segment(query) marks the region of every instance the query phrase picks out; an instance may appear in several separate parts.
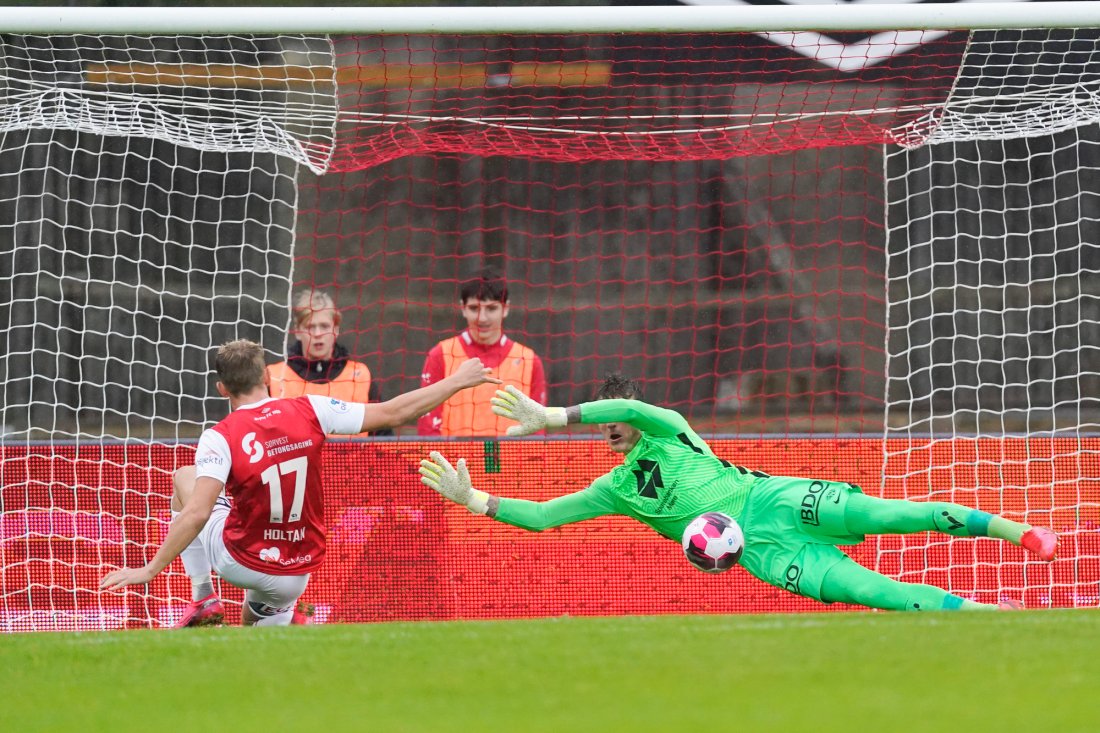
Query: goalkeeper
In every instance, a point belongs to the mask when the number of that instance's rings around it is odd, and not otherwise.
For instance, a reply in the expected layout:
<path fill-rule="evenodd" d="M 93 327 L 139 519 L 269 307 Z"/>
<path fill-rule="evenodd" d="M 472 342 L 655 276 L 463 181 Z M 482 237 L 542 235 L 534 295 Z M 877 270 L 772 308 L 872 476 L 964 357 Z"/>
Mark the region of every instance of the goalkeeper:
<path fill-rule="evenodd" d="M 449 499 L 505 524 L 536 531 L 615 513 L 637 519 L 666 537 L 679 541 L 689 521 L 707 511 L 720 511 L 732 517 L 741 525 L 746 541 L 740 564 L 752 575 L 777 587 L 827 603 L 840 602 L 890 610 L 971 610 L 999 608 L 963 598 L 933 586 L 898 581 L 859 565 L 836 546 L 860 543 L 867 534 L 894 534 L 936 531 L 959 537 L 987 536 L 1007 540 L 1050 562 L 1059 541 L 1053 530 L 1028 525 L 956 504 L 883 499 L 865 495 L 853 484 L 769 475 L 733 465 L 717 457 L 680 414 L 641 402 L 639 386 L 632 380 L 611 374 L 600 388 L 596 401 L 570 407 L 544 407 L 510 386 L 492 399 L 493 412 L 520 423 L 508 429 L 508 435 L 524 435 L 573 423 L 597 424 L 610 449 L 624 455 L 624 463 L 581 490 L 543 503 L 497 497 L 472 488 L 464 459 L 455 468 L 437 451 L 421 463 L 422 482 Z M 1001 608 L 1019 608 L 1015 602 L 1004 602 Z"/>

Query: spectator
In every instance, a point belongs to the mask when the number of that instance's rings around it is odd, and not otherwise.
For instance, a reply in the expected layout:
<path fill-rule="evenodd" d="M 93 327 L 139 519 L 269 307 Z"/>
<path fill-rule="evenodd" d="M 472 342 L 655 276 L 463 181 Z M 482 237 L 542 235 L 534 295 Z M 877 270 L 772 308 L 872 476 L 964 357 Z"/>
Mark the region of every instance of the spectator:
<path fill-rule="evenodd" d="M 542 405 L 546 403 L 546 382 L 542 362 L 532 349 L 512 340 L 503 333 L 503 323 L 509 312 L 507 283 L 495 268 L 484 268 L 462 284 L 459 293 L 459 307 L 467 323 L 466 330 L 437 344 L 428 354 L 421 377 L 421 386 L 431 385 L 450 375 L 467 359 L 478 358 L 491 372 L 492 376 L 516 388 Z M 496 390 L 491 384 L 457 394 L 418 421 L 418 433 L 423 436 L 497 436 L 503 434 L 510 422 L 494 415 L 489 407 Z"/>
<path fill-rule="evenodd" d="M 275 398 L 291 398 L 307 395 L 325 396 L 356 403 L 376 403 L 382 400 L 380 389 L 366 364 L 349 359 L 349 351 L 336 341 L 340 333 L 341 315 L 332 297 L 324 291 L 313 290 L 300 292 L 294 302 L 292 334 L 294 341 L 289 347 L 286 361 L 267 366 L 271 396 Z M 394 431 L 387 429 L 370 432 L 363 435 L 392 435 Z"/>

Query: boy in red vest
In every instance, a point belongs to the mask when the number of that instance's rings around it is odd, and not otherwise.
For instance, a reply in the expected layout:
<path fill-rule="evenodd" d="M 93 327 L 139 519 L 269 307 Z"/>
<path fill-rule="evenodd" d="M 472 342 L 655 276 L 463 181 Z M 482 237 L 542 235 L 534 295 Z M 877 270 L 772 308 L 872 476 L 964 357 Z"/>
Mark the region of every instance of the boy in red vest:
<path fill-rule="evenodd" d="M 547 399 L 545 374 L 541 360 L 532 349 L 512 340 L 503 333 L 503 322 L 509 313 L 507 285 L 500 273 L 493 268 L 484 268 L 462 284 L 460 290 L 460 309 L 467 322 L 467 329 L 455 336 L 440 342 L 429 352 L 421 376 L 421 386 L 429 386 L 450 375 L 465 361 L 477 357 L 491 372 L 492 376 L 513 387 L 544 406 Z M 496 389 L 487 383 L 483 388 L 469 389 L 455 395 L 418 420 L 418 433 L 423 436 L 502 436 L 510 422 L 491 413 L 490 403 Z"/>

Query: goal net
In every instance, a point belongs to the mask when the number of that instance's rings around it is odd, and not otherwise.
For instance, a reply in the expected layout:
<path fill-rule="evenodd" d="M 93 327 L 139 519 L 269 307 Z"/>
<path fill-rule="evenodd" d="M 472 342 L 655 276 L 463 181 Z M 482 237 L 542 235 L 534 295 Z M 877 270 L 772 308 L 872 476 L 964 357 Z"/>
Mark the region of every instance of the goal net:
<path fill-rule="evenodd" d="M 541 356 L 551 404 L 586 401 L 610 370 L 642 378 L 647 400 L 681 410 L 724 458 L 772 473 L 853 481 L 874 495 L 951 500 L 1056 528 L 1065 538 L 1060 560 L 1040 567 L 1003 543 L 924 536 L 885 538 L 854 550 L 860 562 L 980 600 L 1021 597 L 1031 606 L 1096 606 L 1098 494 L 1096 217 L 1098 34 L 1091 30 L 879 32 L 855 44 L 810 32 L 304 35 L 0 35 L 0 355 L 0 585 L 2 631 L 171 625 L 191 596 L 178 562 L 146 589 L 99 595 L 95 586 L 106 569 L 150 558 L 167 530 L 171 471 L 192 461 L 197 434 L 227 413 L 210 377 L 210 349 L 231 338 L 257 339 L 276 363 L 294 344 L 290 306 L 301 291 L 329 292 L 342 312 L 340 342 L 370 373 L 383 399 L 416 386 L 431 346 L 467 327 L 457 306 L 460 283 L 484 265 L 497 266 L 510 284 L 505 333 Z M 431 447 L 470 457 L 479 489 L 540 500 L 579 488 L 613 465 L 593 440 L 424 442 L 412 426 L 396 436 L 333 443 L 326 459 L 330 556 L 308 591 L 329 621 L 593 613 L 759 611 L 817 608 L 739 574 L 718 580 L 691 572 L 674 545 L 628 523 L 602 520 L 535 537 L 445 508 L 418 484 L 415 464 Z"/>
<path fill-rule="evenodd" d="M 1100 97 L 1100 33 L 1077 29 L 973 32 L 946 104 L 897 132 L 898 146 L 886 146 L 888 350 L 889 359 L 884 484 L 897 484 L 905 496 L 952 500 L 1055 528 L 1063 534 L 1062 559 L 1050 565 L 1033 564 L 994 541 L 983 539 L 952 545 L 935 536 L 880 540 L 879 568 L 907 579 L 1024 599 L 1028 607 L 1098 605 L 1096 544 L 1093 537 L 1100 518 L 1098 422 L 1100 418 L 1100 304 L 1098 202 L 1100 183 L 1091 172 L 1100 160 L 1100 135 L 1096 104 Z"/>

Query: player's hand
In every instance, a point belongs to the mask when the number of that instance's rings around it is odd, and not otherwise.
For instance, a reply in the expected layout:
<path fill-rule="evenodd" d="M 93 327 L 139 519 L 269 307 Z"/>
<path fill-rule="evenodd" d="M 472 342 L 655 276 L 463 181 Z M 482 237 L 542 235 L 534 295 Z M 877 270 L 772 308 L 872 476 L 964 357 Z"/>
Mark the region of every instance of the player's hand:
<path fill-rule="evenodd" d="M 454 372 L 453 376 L 461 388 L 473 387 L 483 383 L 502 384 L 501 380 L 493 377 L 490 369 L 484 366 L 479 358 L 473 358 L 462 363 Z"/>
<path fill-rule="evenodd" d="M 473 490 L 465 459 L 459 459 L 457 463 L 457 469 L 448 462 L 439 452 L 434 451 L 429 454 L 431 460 L 421 460 L 419 472 L 422 477 L 421 482 L 439 493 L 446 498 L 459 504 L 466 506 L 470 500 Z"/>
<path fill-rule="evenodd" d="M 438 452 L 432 451 L 430 455 L 431 460 L 421 460 L 419 472 L 422 477 L 422 482 L 448 499 L 464 506 L 472 512 L 479 514 L 486 514 L 488 507 L 489 494 L 473 488 L 471 482 L 465 459 L 458 459 L 457 468 L 453 466 Z"/>
<path fill-rule="evenodd" d="M 519 436 L 528 435 L 543 430 L 548 427 L 560 427 L 566 424 L 566 408 L 556 407 L 545 407 L 526 395 L 515 386 L 509 385 L 503 390 L 497 390 L 496 396 L 491 399 L 492 411 L 496 415 L 517 421 L 519 424 L 508 428 L 506 432 L 507 436 Z"/>
<path fill-rule="evenodd" d="M 131 585 L 145 584 L 151 581 L 155 575 L 145 565 L 141 568 L 123 568 L 110 572 L 100 581 L 99 590 L 106 590 L 119 589 Z"/>

